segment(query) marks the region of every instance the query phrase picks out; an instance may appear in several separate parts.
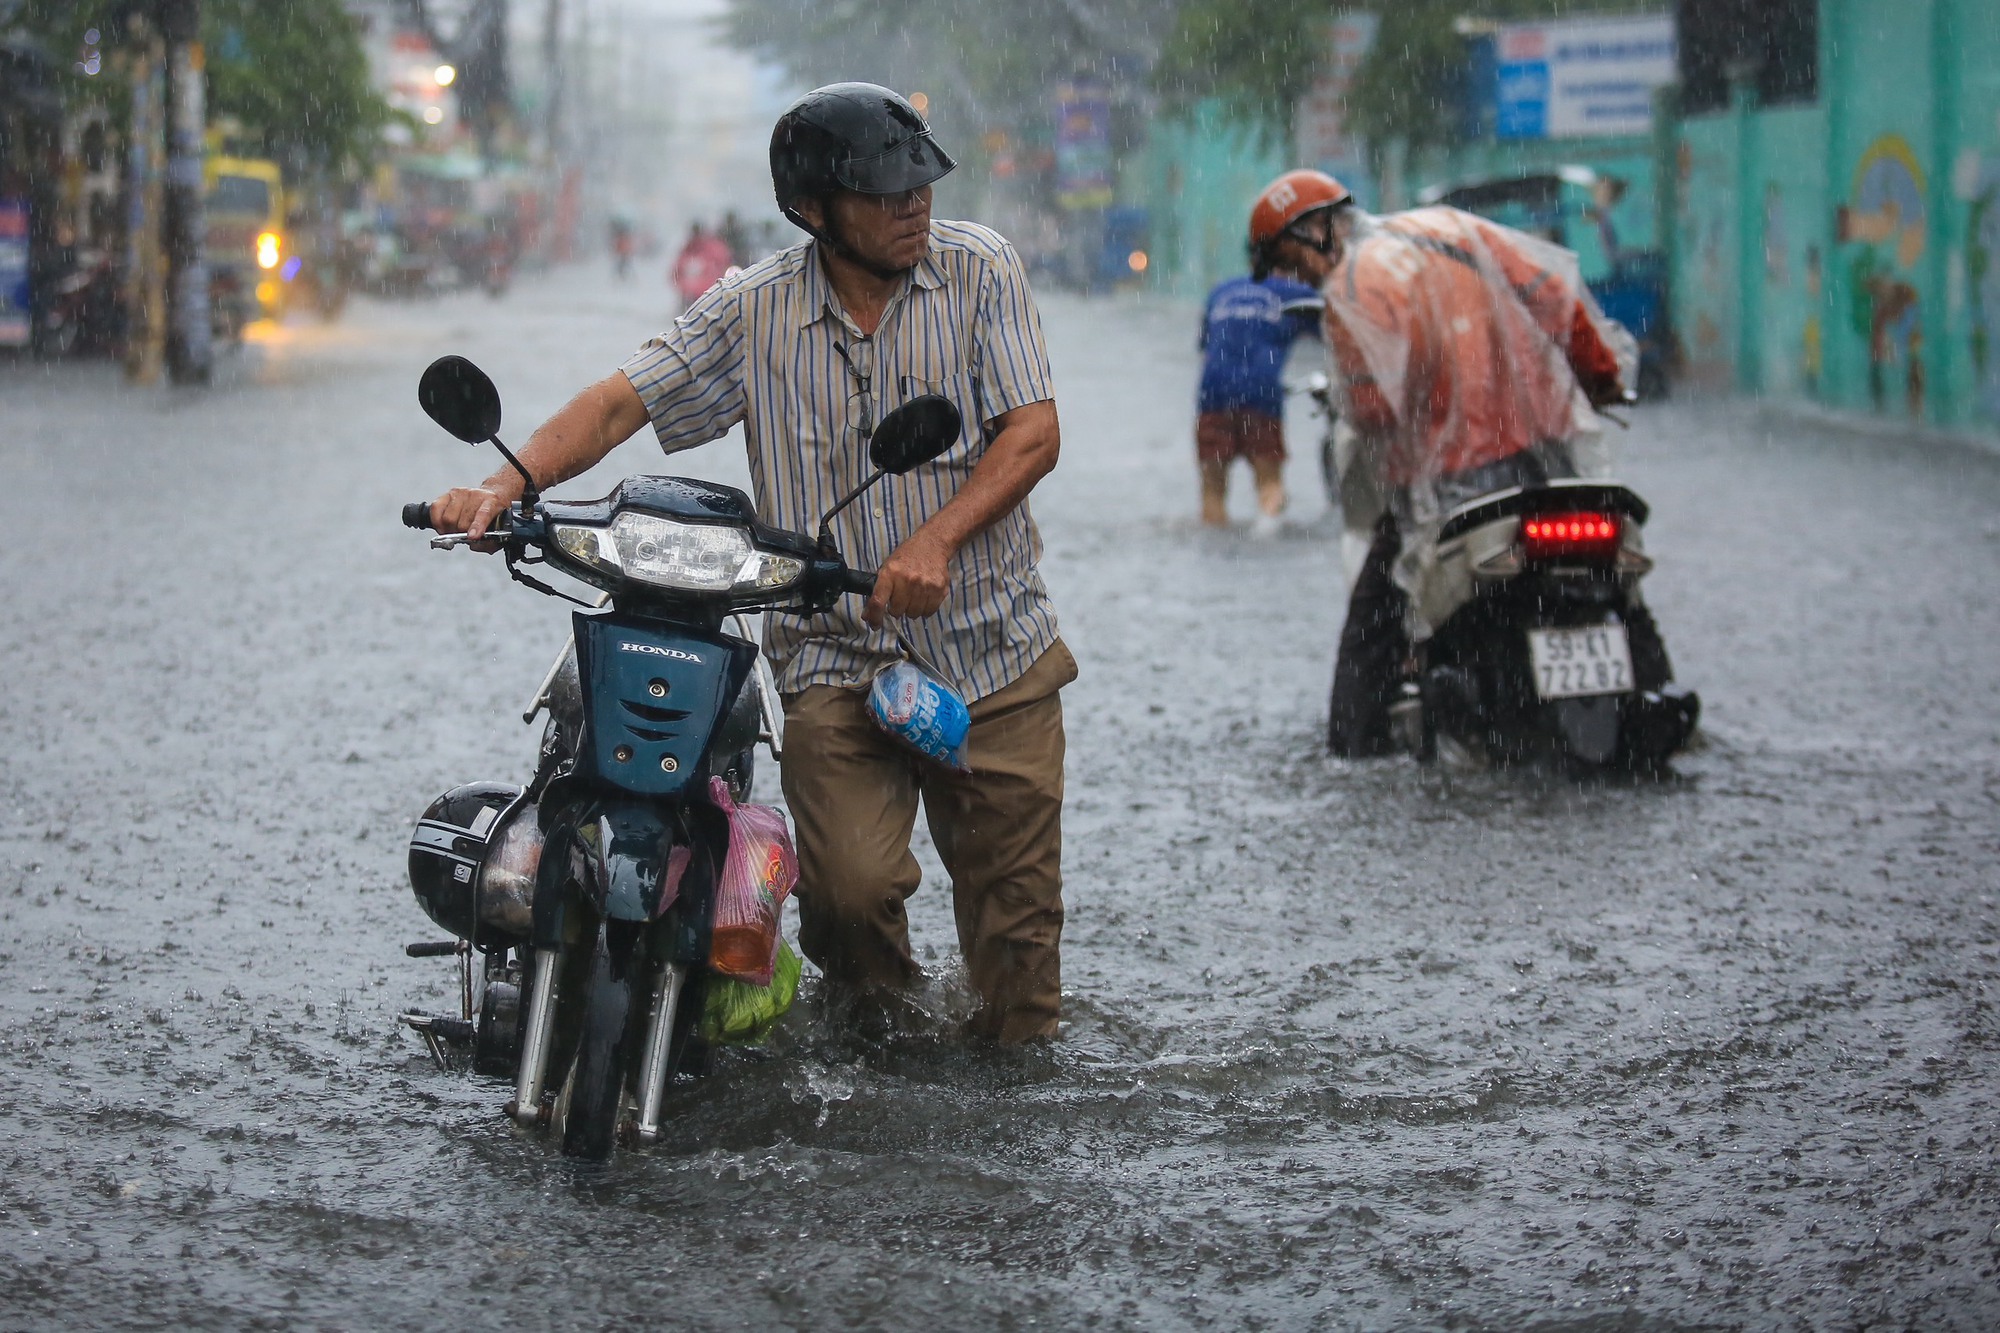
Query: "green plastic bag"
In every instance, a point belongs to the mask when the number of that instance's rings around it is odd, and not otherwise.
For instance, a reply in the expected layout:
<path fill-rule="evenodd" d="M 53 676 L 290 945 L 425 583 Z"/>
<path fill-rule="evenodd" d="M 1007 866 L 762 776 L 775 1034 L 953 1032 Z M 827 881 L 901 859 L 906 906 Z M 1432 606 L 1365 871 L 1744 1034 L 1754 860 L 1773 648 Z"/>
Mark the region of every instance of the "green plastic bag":
<path fill-rule="evenodd" d="M 792 1005 L 803 968 L 798 955 L 781 938 L 771 983 L 767 986 L 758 986 L 713 974 L 709 979 L 700 1030 L 702 1038 L 711 1043 L 757 1043 Z"/>

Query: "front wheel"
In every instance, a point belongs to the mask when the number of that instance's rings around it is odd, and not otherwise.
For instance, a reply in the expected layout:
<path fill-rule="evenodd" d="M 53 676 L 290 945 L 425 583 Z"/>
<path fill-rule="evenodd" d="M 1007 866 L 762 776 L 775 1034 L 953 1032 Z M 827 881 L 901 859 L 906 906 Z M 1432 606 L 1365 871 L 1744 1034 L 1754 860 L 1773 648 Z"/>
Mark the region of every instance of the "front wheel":
<path fill-rule="evenodd" d="M 623 1103 L 629 1052 L 627 1035 L 634 1006 L 634 977 L 637 949 L 626 949 L 622 958 L 613 956 L 606 925 L 598 934 L 579 998 L 582 1004 L 581 1020 L 563 1127 L 563 1154 L 601 1161 L 611 1154 Z"/>

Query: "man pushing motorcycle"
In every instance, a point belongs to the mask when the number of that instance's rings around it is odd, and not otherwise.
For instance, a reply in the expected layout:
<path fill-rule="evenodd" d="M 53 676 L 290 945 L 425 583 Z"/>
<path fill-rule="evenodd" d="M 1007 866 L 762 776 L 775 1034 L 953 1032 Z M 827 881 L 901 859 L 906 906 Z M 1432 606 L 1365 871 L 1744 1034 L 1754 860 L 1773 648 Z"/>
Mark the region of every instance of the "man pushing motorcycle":
<path fill-rule="evenodd" d="M 1459 210 L 1436 206 L 1378 217 L 1360 211 L 1345 188 L 1320 172 L 1290 172 L 1272 183 L 1258 202 L 1262 212 L 1278 201 L 1311 203 L 1288 222 L 1290 234 L 1320 244 L 1326 257 L 1324 326 L 1337 373 L 1340 414 L 1336 437 L 1344 524 L 1363 538 L 1350 544 L 1351 595 L 1336 660 L 1328 733 L 1330 750 L 1341 756 L 1381 754 L 1390 748 L 1388 716 L 1411 646 L 1407 627 L 1408 535 L 1441 520 L 1454 504 L 1505 485 L 1537 485 L 1577 473 L 1580 452 L 1597 431 L 1593 407 L 1623 400 L 1636 358 L 1628 335 L 1597 311 L 1568 251 Z"/>
<path fill-rule="evenodd" d="M 844 605 L 808 620 L 767 619 L 766 648 L 784 700 L 786 728 L 781 780 L 798 839 L 802 948 L 836 986 L 881 994 L 918 981 L 903 904 L 921 879 L 909 845 L 919 800 L 952 885 L 957 928 L 969 978 L 983 1004 L 972 1031 L 1008 1043 L 1055 1036 L 1058 1021 L 1064 732 L 1058 691 L 1077 674 L 1037 567 L 1041 543 L 1025 500 L 1058 459 L 1059 427 L 1038 312 L 1014 248 L 987 227 L 931 219 L 931 184 L 956 166 L 908 101 L 878 85 L 844 82 L 807 93 L 779 117 L 769 150 L 777 204 L 812 240 L 720 281 L 614 374 L 586 389 L 535 432 L 520 456 L 543 488 L 583 473 L 648 422 L 668 453 L 710 441 L 743 424 L 758 517 L 779 529 L 806 531 L 868 472 L 867 438 L 884 413 L 919 394 L 943 394 L 969 423 L 958 445 L 834 518 L 839 545 L 856 567 L 879 569 L 874 591 L 858 616 Z M 910 654 L 922 659 L 970 702 L 964 773 L 919 758 L 871 722 L 864 699 L 874 675 Z M 478 537 L 522 492 L 519 476 L 505 468 L 477 487 L 451 490 L 431 504 L 433 526 Z"/>

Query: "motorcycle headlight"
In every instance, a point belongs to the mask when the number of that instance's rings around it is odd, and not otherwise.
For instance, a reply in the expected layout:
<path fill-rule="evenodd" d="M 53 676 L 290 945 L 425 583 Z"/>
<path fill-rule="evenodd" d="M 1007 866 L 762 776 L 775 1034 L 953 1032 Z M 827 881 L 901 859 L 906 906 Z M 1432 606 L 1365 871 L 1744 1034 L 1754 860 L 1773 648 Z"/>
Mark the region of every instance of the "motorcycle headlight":
<path fill-rule="evenodd" d="M 553 541 L 566 555 L 591 568 L 655 586 L 693 592 L 764 593 L 781 589 L 797 579 L 805 568 L 802 560 L 755 549 L 744 529 L 726 525 L 685 523 L 652 515 L 626 512 L 618 514 L 608 527 L 554 524 Z"/>
<path fill-rule="evenodd" d="M 779 590 L 794 582 L 804 570 L 806 563 L 796 558 L 756 550 L 738 573 L 733 589 L 740 592 L 762 592 Z"/>

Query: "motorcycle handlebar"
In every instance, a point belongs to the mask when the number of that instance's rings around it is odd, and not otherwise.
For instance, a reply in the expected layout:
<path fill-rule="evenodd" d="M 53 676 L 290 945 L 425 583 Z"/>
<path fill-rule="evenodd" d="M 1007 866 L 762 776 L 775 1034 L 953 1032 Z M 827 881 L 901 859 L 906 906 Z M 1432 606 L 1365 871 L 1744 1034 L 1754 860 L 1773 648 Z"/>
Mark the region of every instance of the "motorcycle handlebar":
<path fill-rule="evenodd" d="M 431 529 L 435 528 L 430 504 L 426 502 L 411 502 L 402 507 L 402 522 L 407 527 L 415 529 Z M 487 536 L 497 539 L 506 537 L 511 530 L 511 518 L 509 512 L 505 511 L 494 516 L 487 530 Z"/>
<path fill-rule="evenodd" d="M 872 595 L 876 584 L 875 572 L 850 569 L 842 569 L 839 579 L 839 591 L 855 593 L 865 598 Z M 402 522 L 407 527 L 415 529 L 429 529 L 433 527 L 431 508 L 429 502 L 411 502 L 402 506 Z M 505 516 L 501 515 L 489 531 L 492 536 L 504 536 L 507 530 Z"/>

